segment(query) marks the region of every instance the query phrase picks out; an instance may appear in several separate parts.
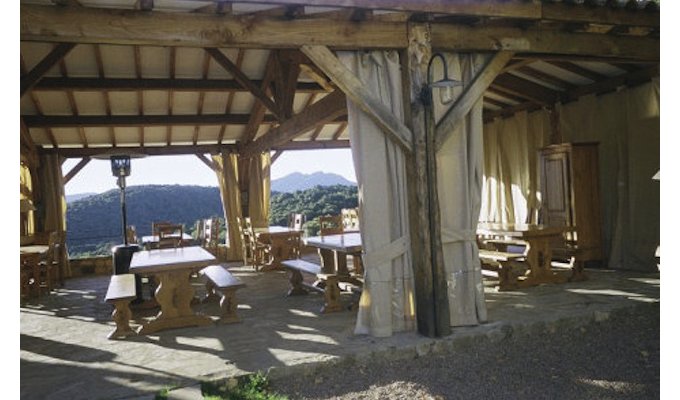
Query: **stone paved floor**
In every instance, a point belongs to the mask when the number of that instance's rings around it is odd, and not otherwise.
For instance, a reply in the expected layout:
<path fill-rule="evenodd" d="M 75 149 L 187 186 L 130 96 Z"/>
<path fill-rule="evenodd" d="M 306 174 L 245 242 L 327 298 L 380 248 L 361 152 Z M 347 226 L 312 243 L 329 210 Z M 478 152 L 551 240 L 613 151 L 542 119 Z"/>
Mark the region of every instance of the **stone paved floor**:
<path fill-rule="evenodd" d="M 106 276 L 72 279 L 51 295 L 22 304 L 20 312 L 20 390 L 22 399 L 119 399 L 152 398 L 154 393 L 163 388 L 189 386 L 201 380 L 218 379 L 263 370 L 281 374 L 318 363 L 352 358 L 386 357 L 396 352 L 419 354 L 446 348 L 447 344 L 477 335 L 497 335 L 508 330 L 532 329 L 569 320 L 605 318 L 611 311 L 645 302 L 659 302 L 659 274 L 598 270 L 590 270 L 590 280 L 584 282 L 542 286 L 510 292 L 495 292 L 491 281 L 486 282 L 486 301 L 490 321 L 479 326 L 454 329 L 452 335 L 442 339 L 430 339 L 414 333 L 402 333 L 383 339 L 352 335 L 356 313 L 348 311 L 325 315 L 318 314 L 323 299 L 317 294 L 286 298 L 287 280 L 284 272 L 254 273 L 252 269 L 233 266 L 232 271 L 248 285 L 239 292 L 239 313 L 243 321 L 236 324 L 167 330 L 152 335 L 119 340 L 107 340 L 106 336 L 113 328 L 110 306 L 103 301 L 108 283 Z M 217 316 L 216 304 L 197 306 L 202 313 Z M 142 322 L 145 315 L 138 313 L 132 327 Z M 344 303 L 352 302 L 349 295 L 343 295 Z M 202 288 L 197 280 L 196 287 L 199 295 Z"/>

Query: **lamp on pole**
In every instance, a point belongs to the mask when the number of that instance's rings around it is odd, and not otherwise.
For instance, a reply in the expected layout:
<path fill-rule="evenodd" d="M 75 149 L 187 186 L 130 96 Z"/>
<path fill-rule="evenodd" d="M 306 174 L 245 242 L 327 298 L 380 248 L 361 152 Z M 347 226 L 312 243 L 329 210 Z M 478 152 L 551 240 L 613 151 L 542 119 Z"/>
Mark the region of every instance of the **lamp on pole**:
<path fill-rule="evenodd" d="M 127 227 L 126 204 L 125 199 L 126 177 L 130 175 L 131 171 L 131 163 L 129 155 L 113 155 L 110 157 L 112 173 L 114 177 L 117 177 L 117 184 L 121 191 L 120 199 L 121 203 L 122 225 L 122 229 L 124 244 L 128 246 L 127 233 Z"/>

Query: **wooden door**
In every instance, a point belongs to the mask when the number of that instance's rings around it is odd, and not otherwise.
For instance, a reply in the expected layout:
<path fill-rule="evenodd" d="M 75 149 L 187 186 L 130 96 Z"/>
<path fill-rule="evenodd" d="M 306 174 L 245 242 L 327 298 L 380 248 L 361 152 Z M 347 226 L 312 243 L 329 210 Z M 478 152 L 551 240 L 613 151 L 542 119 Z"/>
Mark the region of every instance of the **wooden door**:
<path fill-rule="evenodd" d="M 569 172 L 570 170 L 568 153 L 561 152 L 543 154 L 541 165 L 543 170 L 542 175 L 541 190 L 543 206 L 542 207 L 542 213 L 543 223 L 550 226 L 563 226 L 572 225 L 571 189 Z"/>

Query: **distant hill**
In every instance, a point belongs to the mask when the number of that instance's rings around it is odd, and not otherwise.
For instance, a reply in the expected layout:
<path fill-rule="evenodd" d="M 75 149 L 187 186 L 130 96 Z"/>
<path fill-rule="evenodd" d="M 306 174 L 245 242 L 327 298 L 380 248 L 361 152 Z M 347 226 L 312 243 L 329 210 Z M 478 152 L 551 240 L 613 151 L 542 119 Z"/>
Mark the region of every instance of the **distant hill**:
<path fill-rule="evenodd" d="M 93 192 L 92 192 L 90 193 L 81 193 L 69 195 L 66 195 L 65 197 L 67 204 L 71 203 L 78 200 L 94 195 L 98 194 Z"/>
<path fill-rule="evenodd" d="M 321 172 L 316 172 L 311 174 L 295 173 L 290 174 L 278 179 L 272 180 L 271 185 L 271 192 L 282 192 L 291 193 L 296 191 L 310 189 L 317 186 L 332 186 L 337 185 L 356 186 L 356 183 L 352 182 L 337 174 Z"/>
<path fill-rule="evenodd" d="M 126 194 L 127 223 L 136 227 L 138 236 L 150 235 L 152 221 L 169 221 L 184 224 L 186 233 L 192 232 L 197 220 L 216 216 L 223 220 L 223 211 L 218 187 L 187 186 L 181 185 L 145 185 L 128 187 Z M 70 257 L 78 257 L 100 255 L 110 255 L 112 246 L 122 244 L 122 222 L 119 189 L 114 189 L 101 194 L 92 195 L 68 204 L 67 213 L 67 243 Z M 277 225 L 285 225 L 289 213 L 304 213 L 308 221 L 307 228 L 309 234 L 315 235 L 319 226 L 314 219 L 320 215 L 329 214 L 339 214 L 341 209 L 357 207 L 357 186 L 334 185 L 332 186 L 319 186 L 301 191 L 272 193 L 270 223 Z"/>
<path fill-rule="evenodd" d="M 152 221 L 170 221 L 184 224 L 187 231 L 193 228 L 197 220 L 214 216 L 223 217 L 223 211 L 218 187 L 210 187 L 175 185 L 144 185 L 127 187 L 126 194 L 127 223 L 136 227 L 138 236 L 150 235 Z M 105 254 L 112 245 L 122 244 L 122 221 L 119 189 L 114 189 L 103 193 L 87 197 L 68 204 L 67 215 L 67 243 L 70 254 Z"/>

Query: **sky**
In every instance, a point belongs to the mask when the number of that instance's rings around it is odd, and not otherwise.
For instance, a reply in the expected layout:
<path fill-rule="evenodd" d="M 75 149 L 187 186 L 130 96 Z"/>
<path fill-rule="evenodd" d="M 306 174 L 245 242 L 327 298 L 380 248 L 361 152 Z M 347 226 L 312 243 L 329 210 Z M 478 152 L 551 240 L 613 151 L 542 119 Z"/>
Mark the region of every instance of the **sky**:
<path fill-rule="evenodd" d="M 177 184 L 184 185 L 217 186 L 216 176 L 206 165 L 193 155 L 184 155 L 180 156 L 152 156 L 131 160 L 131 174 L 126 180 L 127 186 L 133 186 L 153 184 Z M 272 164 L 271 175 L 274 180 L 294 172 L 299 172 L 308 174 L 318 171 L 336 173 L 351 181 L 356 182 L 355 174 L 350 149 L 328 149 L 324 150 L 304 150 L 286 151 Z M 109 161 L 92 159 L 65 187 L 65 194 L 70 195 L 82 193 L 100 193 L 113 189 L 117 189 L 116 180 L 112 175 Z M 66 160 L 62 169 L 65 176 L 79 161 L 80 157 Z"/>

